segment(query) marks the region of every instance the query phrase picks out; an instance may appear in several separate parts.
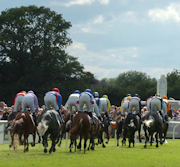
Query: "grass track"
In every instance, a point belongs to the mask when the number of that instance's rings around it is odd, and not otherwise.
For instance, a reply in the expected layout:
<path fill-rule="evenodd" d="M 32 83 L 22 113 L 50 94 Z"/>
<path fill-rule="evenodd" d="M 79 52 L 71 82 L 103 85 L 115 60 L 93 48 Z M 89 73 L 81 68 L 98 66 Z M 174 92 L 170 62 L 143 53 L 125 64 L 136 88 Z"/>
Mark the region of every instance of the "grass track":
<path fill-rule="evenodd" d="M 75 155 L 74 148 L 72 153 L 69 152 L 69 148 L 65 146 L 66 142 L 64 139 L 61 147 L 56 147 L 56 152 L 51 154 L 42 152 L 44 151 L 43 145 L 40 149 L 38 144 L 34 147 L 29 146 L 29 152 L 23 153 L 23 146 L 19 146 L 15 152 L 12 148 L 9 152 L 8 145 L 0 145 L 0 167 L 28 167 L 32 166 L 43 167 L 52 167 L 56 166 L 65 167 L 92 167 L 97 166 L 102 167 L 100 166 L 107 167 L 142 167 L 140 166 L 147 167 L 171 167 L 180 166 L 179 160 L 180 152 L 180 139 L 176 139 L 174 143 L 172 139 L 168 139 L 168 144 L 164 144 L 158 148 L 155 147 L 155 143 L 151 147 L 148 142 L 146 150 L 144 147 L 144 143 L 137 143 L 134 147 L 128 148 L 128 146 L 120 146 L 118 147 L 114 145 L 114 139 L 110 139 L 109 144 L 106 144 L 106 148 L 102 148 L 102 146 L 96 146 L 94 151 L 86 151 L 85 155 L 83 151 L 79 151 L 79 149 Z"/>

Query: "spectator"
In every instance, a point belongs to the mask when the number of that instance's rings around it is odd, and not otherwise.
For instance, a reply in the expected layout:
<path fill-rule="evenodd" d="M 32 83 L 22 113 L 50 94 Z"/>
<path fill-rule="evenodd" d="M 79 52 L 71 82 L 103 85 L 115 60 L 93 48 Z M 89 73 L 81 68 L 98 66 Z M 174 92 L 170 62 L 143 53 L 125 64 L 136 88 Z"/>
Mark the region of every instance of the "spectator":
<path fill-rule="evenodd" d="M 5 104 L 2 100 L 0 103 L 0 111 L 4 111 Z"/>
<path fill-rule="evenodd" d="M 2 120 L 7 120 L 10 113 L 9 110 L 10 112 L 10 108 L 6 107 L 4 109 L 3 117 L 2 115 Z"/>

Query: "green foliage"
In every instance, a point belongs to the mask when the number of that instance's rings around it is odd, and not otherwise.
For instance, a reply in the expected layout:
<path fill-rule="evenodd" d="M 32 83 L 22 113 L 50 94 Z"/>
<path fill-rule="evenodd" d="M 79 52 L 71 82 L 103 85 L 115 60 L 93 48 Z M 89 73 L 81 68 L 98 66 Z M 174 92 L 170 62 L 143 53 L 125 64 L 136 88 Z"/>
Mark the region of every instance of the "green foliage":
<path fill-rule="evenodd" d="M 72 42 L 68 35 L 67 30 L 72 26 L 70 22 L 65 21 L 62 17 L 62 15 L 50 10 L 49 8 L 32 6 L 26 7 L 23 6 L 19 8 L 13 8 L 3 11 L 0 17 L 0 81 L 1 85 L 0 92 L 0 99 L 4 100 L 11 106 L 13 99 L 18 92 L 23 90 L 27 91 L 32 89 L 37 95 L 41 104 L 43 103 L 43 95 L 54 87 L 58 87 L 63 94 L 65 94 L 64 99 L 67 99 L 68 95 L 74 91 L 80 83 L 83 89 L 91 85 L 90 83 L 94 76 L 89 72 L 84 72 L 84 67 L 78 62 L 76 58 L 69 55 L 65 52 L 65 48 L 71 44 Z"/>
<path fill-rule="evenodd" d="M 107 78 L 102 79 L 100 83 L 101 83 L 101 87 L 99 88 L 95 88 L 94 91 L 98 91 L 101 97 L 103 94 L 107 94 L 112 104 L 119 106 L 121 104 L 121 100 L 129 93 L 133 95 L 137 93 L 138 94 L 139 94 L 142 100 L 145 100 L 156 93 L 157 82 L 155 78 L 151 79 L 147 74 L 140 72 L 130 70 L 132 71 L 125 72 L 121 74 L 116 78 L 107 79 Z"/>
<path fill-rule="evenodd" d="M 180 96 L 180 85 L 179 87 L 180 79 L 180 71 L 176 69 L 175 68 L 172 72 L 167 74 L 167 85 L 168 93 L 168 97 L 172 97 L 176 99 L 180 99 L 179 94 Z"/>
<path fill-rule="evenodd" d="M 84 154 L 83 148 L 82 151 L 77 150 L 76 155 L 74 152 L 74 148 L 72 153 L 69 152 L 69 148 L 65 146 L 66 141 L 64 139 L 61 147 L 56 147 L 57 151 L 51 154 L 43 152 L 43 145 L 40 149 L 38 144 L 34 147 L 29 146 L 29 152 L 23 153 L 23 146 L 18 147 L 17 151 L 11 150 L 9 151 L 8 145 L 0 145 L 1 166 L 11 167 L 10 166 L 16 167 L 23 166 L 36 166 L 40 167 L 47 166 L 45 167 L 57 166 L 70 167 L 68 166 L 77 167 L 81 167 L 88 166 L 86 167 L 98 166 L 102 166 L 107 167 L 111 166 L 118 167 L 118 166 L 125 167 L 129 166 L 136 167 L 142 166 L 147 167 L 178 166 L 177 164 L 178 158 L 177 158 L 179 150 L 180 144 L 180 140 L 176 139 L 174 143 L 172 139 L 167 139 L 168 143 L 159 146 L 159 148 L 156 148 L 154 143 L 152 147 L 148 142 L 146 150 L 144 147 L 144 143 L 136 143 L 134 147 L 129 148 L 128 146 L 120 146 L 118 147 L 114 145 L 114 140 L 115 139 L 111 138 L 109 144 L 106 144 L 106 148 L 104 148 L 100 145 L 96 146 L 94 151 L 90 150 Z"/>

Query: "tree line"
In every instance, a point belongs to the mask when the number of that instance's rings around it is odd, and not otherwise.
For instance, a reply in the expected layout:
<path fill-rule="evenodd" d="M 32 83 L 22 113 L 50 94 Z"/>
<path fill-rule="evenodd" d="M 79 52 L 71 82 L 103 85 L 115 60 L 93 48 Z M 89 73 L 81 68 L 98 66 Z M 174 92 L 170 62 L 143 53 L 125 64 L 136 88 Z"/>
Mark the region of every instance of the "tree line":
<path fill-rule="evenodd" d="M 71 23 L 64 20 L 62 15 L 50 10 L 51 9 L 43 7 L 38 7 L 34 6 L 5 9 L 7 10 L 1 12 L 0 19 L 0 96 L 0 100 L 5 101 L 8 105 L 12 105 L 15 94 L 23 90 L 27 91 L 32 89 L 38 97 L 40 104 L 43 104 L 43 98 L 45 93 L 54 87 L 58 87 L 63 97 L 63 103 L 64 105 L 69 95 L 77 89 L 83 92 L 86 88 L 90 88 L 93 91 L 99 91 L 100 96 L 107 94 L 113 105 L 120 105 L 120 102 L 127 93 L 133 94 L 138 93 L 143 100 L 156 93 L 157 80 L 155 78 L 151 78 L 145 73 L 134 71 L 125 72 L 114 78 L 98 80 L 91 72 L 85 72 L 83 66 L 78 62 L 77 58 L 72 56 L 65 52 L 65 48 L 72 44 L 73 42 L 69 36 L 68 31 L 71 27 Z M 167 75 L 168 87 L 168 95 L 178 99 L 180 91 L 178 84 L 180 80 L 179 70 L 175 70 Z"/>

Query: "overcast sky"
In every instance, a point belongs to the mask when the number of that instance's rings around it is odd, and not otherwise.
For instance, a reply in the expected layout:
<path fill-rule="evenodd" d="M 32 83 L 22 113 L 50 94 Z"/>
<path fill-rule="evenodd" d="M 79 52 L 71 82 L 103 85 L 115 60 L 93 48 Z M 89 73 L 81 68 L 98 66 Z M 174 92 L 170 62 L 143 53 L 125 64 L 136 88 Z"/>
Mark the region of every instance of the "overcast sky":
<path fill-rule="evenodd" d="M 85 67 L 85 71 L 89 71 L 94 74 L 97 79 L 108 78 L 115 78 L 120 74 L 127 71 L 134 70 L 145 73 L 152 78 L 159 79 L 162 74 L 170 73 L 175 69 L 180 69 L 180 1 L 164 0 L 84 0 L 25 0 L 18 0 L 14 1 L 10 0 L 0 0 L 0 11 L 3 11 L 8 8 L 32 5 L 49 7 L 50 9 L 55 11 L 59 14 L 63 14 L 63 17 L 66 21 L 71 22 L 72 26 L 68 31 L 69 35 L 73 42 L 71 46 L 67 48 L 67 51 L 71 56 L 78 57 L 78 61 Z"/>

